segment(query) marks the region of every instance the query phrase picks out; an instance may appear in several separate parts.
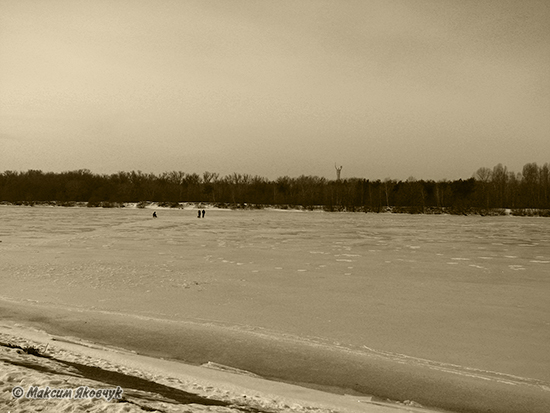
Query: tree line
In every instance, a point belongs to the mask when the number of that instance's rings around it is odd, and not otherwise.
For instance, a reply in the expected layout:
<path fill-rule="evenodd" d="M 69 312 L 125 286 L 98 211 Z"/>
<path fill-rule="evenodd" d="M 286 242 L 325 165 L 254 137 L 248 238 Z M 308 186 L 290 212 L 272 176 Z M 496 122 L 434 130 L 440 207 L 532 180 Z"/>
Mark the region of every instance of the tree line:
<path fill-rule="evenodd" d="M 138 171 L 120 172 L 108 175 L 95 174 L 86 169 L 58 173 L 29 170 L 25 172 L 7 171 L 0 174 L 0 202 L 32 205 L 36 203 L 54 202 L 58 205 L 69 205 L 75 202 L 85 202 L 89 206 L 111 206 L 125 203 L 151 201 L 175 207 L 181 202 L 207 202 L 222 207 L 259 207 L 271 205 L 283 208 L 323 209 L 329 211 L 352 211 L 375 212 L 387 211 L 417 213 L 468 213 L 493 214 L 508 208 L 518 214 L 535 213 L 550 216 L 550 167 L 548 163 L 540 166 L 535 163 L 527 163 L 521 173 L 513 173 L 500 163 L 492 168 L 479 168 L 471 178 L 451 181 L 416 180 L 412 177 L 404 181 L 391 179 L 377 180 L 354 178 L 330 180 L 319 176 L 280 177 L 274 180 L 269 180 L 261 176 L 235 173 L 221 177 L 218 173 L 206 172 L 202 174 L 174 171 L 157 174 Z"/>

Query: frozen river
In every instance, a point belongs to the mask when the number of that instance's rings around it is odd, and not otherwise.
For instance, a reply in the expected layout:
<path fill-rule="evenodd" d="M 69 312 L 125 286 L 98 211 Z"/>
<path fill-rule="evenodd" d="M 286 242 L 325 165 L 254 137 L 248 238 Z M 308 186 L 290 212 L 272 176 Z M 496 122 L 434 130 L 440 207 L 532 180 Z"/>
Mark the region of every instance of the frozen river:
<path fill-rule="evenodd" d="M 458 400 L 457 388 L 480 389 L 487 385 L 496 398 L 505 393 L 540 401 L 540 406 L 550 406 L 550 246 L 550 218 L 336 213 L 260 210 L 256 211 L 207 210 L 205 219 L 196 219 L 196 210 L 157 210 L 158 219 L 151 218 L 152 209 L 124 209 L 19 207 L 2 206 L 0 230 L 0 295 L 6 300 L 71 312 L 72 316 L 58 322 L 68 327 L 75 313 L 91 322 L 88 331 L 71 326 L 73 332 L 109 343 L 128 346 L 157 355 L 195 362 L 216 361 L 280 379 L 405 399 L 412 395 L 425 404 L 437 399 Z M 486 411 L 478 406 L 460 408 L 457 402 L 438 406 L 461 411 Z"/>

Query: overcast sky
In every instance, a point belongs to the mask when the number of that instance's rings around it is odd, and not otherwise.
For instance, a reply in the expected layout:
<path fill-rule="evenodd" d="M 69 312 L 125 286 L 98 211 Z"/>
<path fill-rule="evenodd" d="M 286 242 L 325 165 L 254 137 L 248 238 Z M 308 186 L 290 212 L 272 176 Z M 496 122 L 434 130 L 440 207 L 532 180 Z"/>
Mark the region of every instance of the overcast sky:
<path fill-rule="evenodd" d="M 0 171 L 36 169 L 58 172 L 83 168 L 99 174 L 136 170 L 159 173 L 164 171 L 246 173 L 274 179 L 280 176 L 316 175 L 335 179 L 334 163 L 343 166 L 341 177 L 443 179 L 469 178 L 480 167 L 501 163 L 517 173 L 527 162 L 550 163 L 550 0 L 358 0 L 199 0 L 0 0 Z"/>

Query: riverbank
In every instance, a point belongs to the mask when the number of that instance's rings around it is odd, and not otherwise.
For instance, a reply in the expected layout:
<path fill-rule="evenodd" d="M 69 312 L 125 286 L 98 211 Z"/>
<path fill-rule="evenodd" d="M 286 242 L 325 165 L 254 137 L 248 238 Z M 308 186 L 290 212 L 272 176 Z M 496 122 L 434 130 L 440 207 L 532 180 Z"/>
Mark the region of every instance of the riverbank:
<path fill-rule="evenodd" d="M 3 400 L 16 411 L 24 411 L 22 405 L 33 411 L 45 401 L 30 397 L 15 398 L 12 393 L 15 387 L 21 387 L 27 395 L 32 386 L 39 388 L 74 389 L 84 386 L 94 389 L 113 389 L 119 386 L 124 390 L 124 399 L 102 400 L 48 400 L 56 411 L 82 412 L 87 411 L 156 411 L 170 413 L 189 407 L 187 411 L 278 413 L 286 412 L 305 413 L 427 413 L 431 412 L 480 413 L 546 413 L 550 407 L 550 389 L 545 382 L 485 371 L 418 360 L 400 359 L 399 355 L 356 353 L 317 343 L 305 343 L 295 337 L 269 337 L 263 332 L 228 329 L 213 323 L 174 323 L 142 317 L 58 306 L 8 301 L 1 299 L 0 347 L 4 376 L 0 377 Z M 355 382 L 362 383 L 377 396 L 353 388 Z M 438 408 L 421 405 L 423 399 L 437 403 Z M 125 403 L 127 410 L 119 410 L 119 403 Z"/>
<path fill-rule="evenodd" d="M 174 361 L 149 357 L 119 348 L 103 346 L 74 337 L 57 336 L 17 323 L 2 321 L 0 325 L 0 401 L 10 411 L 114 412 L 207 412 L 221 413 L 240 412 L 269 413 L 286 412 L 333 413 L 337 412 L 360 413 L 429 412 L 413 402 L 395 403 L 365 396 L 338 395 L 263 379 L 255 375 L 213 363 L 206 363 L 201 366 L 194 366 Z M 98 389 L 107 390 L 119 390 L 118 393 L 96 396 Z"/>
<path fill-rule="evenodd" d="M 239 203 L 193 202 L 158 202 L 146 201 L 125 203 L 121 202 L 93 202 L 59 201 L 24 201 L 12 203 L 3 201 L 0 205 L 29 206 L 72 207 L 107 208 L 179 209 L 188 210 L 208 209 L 227 210 L 256 210 L 265 209 L 295 211 L 353 212 L 372 213 L 424 214 L 429 215 L 439 215 L 443 214 L 454 215 L 505 216 L 550 217 L 550 209 L 522 208 L 467 208 L 423 206 L 381 206 L 375 209 L 368 207 L 354 207 L 342 205 L 295 205 L 285 204 L 275 205 Z"/>

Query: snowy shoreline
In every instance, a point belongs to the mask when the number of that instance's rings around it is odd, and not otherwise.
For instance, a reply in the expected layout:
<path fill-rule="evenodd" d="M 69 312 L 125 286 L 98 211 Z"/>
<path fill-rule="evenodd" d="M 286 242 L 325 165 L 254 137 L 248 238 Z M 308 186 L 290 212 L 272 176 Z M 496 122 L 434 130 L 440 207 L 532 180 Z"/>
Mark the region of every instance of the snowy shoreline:
<path fill-rule="evenodd" d="M 130 202 L 99 202 L 95 203 L 71 201 L 64 202 L 50 201 L 25 201 L 14 203 L 2 201 L 0 206 L 56 207 L 101 208 L 115 208 L 173 210 L 198 210 L 202 209 L 222 211 L 241 210 L 263 210 L 305 212 L 336 212 L 385 213 L 431 215 L 455 215 L 502 216 L 546 217 L 550 217 L 550 210 L 546 209 L 524 208 L 478 208 L 458 209 L 442 207 L 399 207 L 395 206 L 383 207 L 376 211 L 366 207 L 349 209 L 344 206 L 335 206 L 331 208 L 321 205 L 306 206 L 298 205 L 272 205 L 241 203 L 189 202 L 156 202 L 152 201 Z"/>
<path fill-rule="evenodd" d="M 63 337 L 51 335 L 43 331 L 16 323 L 3 321 L 0 325 L 0 361 L 3 369 L 0 375 L 0 399 L 7 408 L 16 411 L 43 409 L 70 412 L 135 412 L 154 411 L 171 413 L 180 411 L 193 412 L 205 411 L 218 413 L 243 412 L 309 412 L 324 413 L 347 412 L 351 413 L 430 412 L 412 402 L 400 403 L 385 402 L 371 397 L 338 395 L 267 380 L 213 363 L 197 366 L 139 355 L 134 352 L 102 346 L 73 337 Z M 109 389 L 117 387 L 122 390 L 122 395 L 109 400 L 101 397 L 75 397 L 77 389 Z M 73 397 L 46 397 L 53 390 L 73 391 Z M 22 397 L 15 397 L 16 388 L 23 389 Z"/>
<path fill-rule="evenodd" d="M 360 368 L 375 381 L 381 370 L 394 377 L 393 382 L 386 382 L 380 392 L 397 395 L 412 385 L 417 396 L 426 391 L 438 394 L 439 408 L 418 404 L 412 392 L 400 401 L 358 393 L 346 387 L 330 389 L 325 386 L 314 387 L 262 376 L 224 364 L 209 361 L 193 364 L 163 356 L 175 343 L 161 340 L 167 348 L 158 348 L 152 352 L 132 343 L 136 338 L 124 339 L 125 332 L 118 316 L 109 313 L 17 302 L 0 297 L 3 316 L 0 322 L 1 399 L 15 411 L 32 410 L 47 403 L 53 411 L 82 412 L 131 412 L 154 411 L 169 413 L 182 411 L 201 412 L 306 413 L 391 413 L 466 412 L 547 413 L 549 404 L 539 383 L 509 383 L 507 377 L 481 377 L 473 370 L 468 374 L 454 374 L 407 367 L 407 363 L 389 363 L 379 359 Z M 123 389 L 124 399 L 51 399 L 15 398 L 12 393 L 17 386 L 29 393 L 33 386 L 42 389 L 76 389 L 86 386 L 91 389 Z M 142 336 L 144 324 L 149 336 L 156 336 L 156 330 L 146 317 L 141 325 L 135 321 L 125 326 L 137 337 Z M 297 361 L 296 357 L 310 359 L 312 354 L 302 352 L 298 355 L 291 352 L 278 359 L 281 366 Z M 224 342 L 228 349 L 236 344 L 221 335 L 214 324 L 208 324 L 206 333 Z M 182 331 L 180 340 L 191 341 L 193 347 L 201 344 L 192 338 L 192 331 Z M 334 371 L 334 378 L 342 378 L 341 372 Z M 241 345 L 251 337 L 241 336 Z M 262 345 L 266 356 L 271 350 Z M 351 370 L 347 373 L 352 376 L 358 372 Z M 114 335 L 121 330 L 119 340 Z M 189 397 L 197 399 L 191 404 Z"/>

